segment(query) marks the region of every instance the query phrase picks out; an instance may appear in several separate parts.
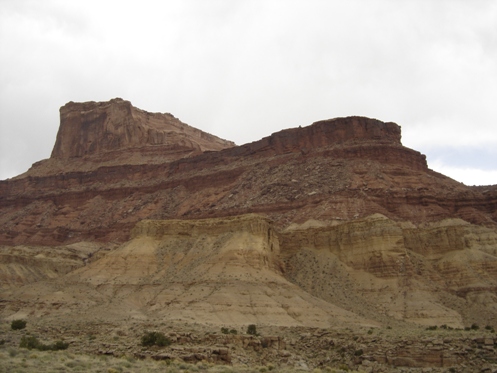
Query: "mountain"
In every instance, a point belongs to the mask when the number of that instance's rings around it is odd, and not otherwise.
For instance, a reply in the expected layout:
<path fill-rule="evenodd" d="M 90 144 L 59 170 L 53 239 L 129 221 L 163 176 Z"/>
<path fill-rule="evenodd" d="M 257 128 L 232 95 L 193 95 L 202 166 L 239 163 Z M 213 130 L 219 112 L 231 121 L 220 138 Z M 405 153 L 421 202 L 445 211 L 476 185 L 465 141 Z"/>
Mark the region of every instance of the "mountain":
<path fill-rule="evenodd" d="M 170 114 L 152 114 L 133 107 L 127 100 L 115 99 L 108 102 L 68 103 L 60 109 L 61 123 L 51 158 L 35 163 L 26 173 L 0 183 L 0 315 L 7 319 L 28 317 L 43 321 L 75 318 L 89 322 L 164 321 L 237 326 L 251 324 L 287 327 L 366 327 L 447 325 L 458 329 L 473 323 L 497 325 L 497 186 L 468 187 L 428 168 L 425 155 L 401 145 L 401 128 L 397 124 L 363 117 L 349 117 L 319 121 L 307 126 L 283 130 L 255 142 L 239 146 L 186 125 Z"/>

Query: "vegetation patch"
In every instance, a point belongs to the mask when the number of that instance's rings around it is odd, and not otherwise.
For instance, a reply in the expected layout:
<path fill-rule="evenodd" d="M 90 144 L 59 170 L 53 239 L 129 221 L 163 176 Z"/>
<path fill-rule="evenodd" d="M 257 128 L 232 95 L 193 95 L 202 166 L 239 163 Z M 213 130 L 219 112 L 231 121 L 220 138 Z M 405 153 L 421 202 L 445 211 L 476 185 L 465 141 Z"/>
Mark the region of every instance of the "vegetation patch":
<path fill-rule="evenodd" d="M 147 332 L 146 334 L 142 336 L 141 341 L 141 345 L 145 347 L 153 346 L 157 346 L 162 347 L 168 346 L 171 344 L 171 340 L 162 333 L 160 332 Z"/>
<path fill-rule="evenodd" d="M 21 319 L 16 319 L 18 320 L 13 320 L 11 323 L 11 329 L 14 330 L 18 330 L 25 329 L 27 323 L 26 321 Z"/>
<path fill-rule="evenodd" d="M 257 332 L 256 325 L 254 324 L 250 324 L 249 326 L 248 324 L 247 330 L 247 334 L 256 336 L 258 335 Z"/>
<path fill-rule="evenodd" d="M 26 348 L 30 350 L 32 349 L 36 349 L 41 351 L 45 351 L 49 350 L 54 351 L 60 350 L 64 350 L 68 348 L 69 344 L 64 342 L 60 340 L 52 344 L 44 344 L 38 340 L 35 336 L 22 336 L 19 347 L 22 348 Z"/>

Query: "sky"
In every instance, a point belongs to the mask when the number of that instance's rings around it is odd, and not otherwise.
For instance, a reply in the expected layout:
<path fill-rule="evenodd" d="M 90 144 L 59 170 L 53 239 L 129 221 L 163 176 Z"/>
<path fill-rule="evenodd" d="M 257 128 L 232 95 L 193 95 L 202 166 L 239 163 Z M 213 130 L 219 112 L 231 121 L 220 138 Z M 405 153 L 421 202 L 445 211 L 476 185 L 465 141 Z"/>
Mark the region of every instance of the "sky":
<path fill-rule="evenodd" d="M 497 1 L 493 0 L 186 0 L 139 1 L 81 0 L 0 0 L 0 181 L 23 173 L 35 162 L 50 157 L 59 124 L 59 108 L 68 102 L 103 101 L 119 97 L 146 111 L 171 113 L 185 123 L 241 145 L 261 138 L 283 129 L 308 125 L 319 120 L 354 115 L 365 116 L 401 125 L 403 145 L 426 154 L 429 167 L 468 185 L 497 184 Z"/>

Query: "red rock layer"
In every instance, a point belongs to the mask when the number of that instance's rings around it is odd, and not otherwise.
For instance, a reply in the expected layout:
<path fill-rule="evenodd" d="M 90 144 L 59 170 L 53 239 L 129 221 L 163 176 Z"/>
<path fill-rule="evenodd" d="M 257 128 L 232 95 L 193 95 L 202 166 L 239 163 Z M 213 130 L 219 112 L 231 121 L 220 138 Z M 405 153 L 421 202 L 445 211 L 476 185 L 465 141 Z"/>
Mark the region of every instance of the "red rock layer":
<path fill-rule="evenodd" d="M 279 228 L 311 219 L 331 220 L 338 219 L 348 220 L 378 212 L 394 220 L 429 221 L 452 217 L 458 217 L 477 224 L 495 225 L 497 221 L 497 186 L 485 188 L 471 188 L 428 169 L 425 156 L 401 145 L 399 125 L 361 117 L 340 118 L 317 122 L 307 127 L 284 130 L 252 143 L 231 148 L 228 143 L 183 124 L 168 114 L 150 114 L 134 108 L 127 101 L 113 100 L 107 103 L 68 104 L 61 109 L 61 126 L 51 159 L 39 163 L 26 173 L 14 179 L 0 182 L 0 242 L 7 244 L 25 243 L 51 245 L 85 240 L 110 241 L 125 241 L 135 223 L 143 219 L 201 218 L 237 215 L 252 212 L 263 213 L 274 219 Z M 180 146 L 187 151 L 176 151 Z"/>
<path fill-rule="evenodd" d="M 136 149 L 141 149 L 152 146 L 160 146 L 163 151 L 168 148 L 173 149 L 181 148 L 200 151 L 211 150 L 220 150 L 224 148 L 234 146 L 232 142 L 221 139 L 192 127 L 186 125 L 170 114 L 149 113 L 133 107 L 130 102 L 118 98 L 107 102 L 94 102 L 78 103 L 70 102 L 60 109 L 60 125 L 56 141 L 51 158 L 64 159 L 88 156 L 93 156 L 108 152 Z"/>

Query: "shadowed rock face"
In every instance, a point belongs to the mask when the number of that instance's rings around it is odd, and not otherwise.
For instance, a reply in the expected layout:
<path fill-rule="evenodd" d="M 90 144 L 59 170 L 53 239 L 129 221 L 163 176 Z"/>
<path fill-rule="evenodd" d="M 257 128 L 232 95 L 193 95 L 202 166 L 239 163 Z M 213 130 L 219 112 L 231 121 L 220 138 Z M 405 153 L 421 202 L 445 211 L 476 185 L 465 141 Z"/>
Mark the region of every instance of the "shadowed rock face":
<path fill-rule="evenodd" d="M 459 326 L 497 322 L 497 186 L 468 187 L 429 169 L 424 154 L 402 146 L 399 125 L 362 117 L 349 117 L 320 121 L 306 127 L 283 130 L 255 142 L 239 146 L 190 127 L 169 114 L 152 114 L 133 107 L 129 102 L 117 98 L 108 102 L 70 103 L 61 108 L 61 125 L 51 158 L 37 163 L 27 173 L 0 183 L 0 266 L 0 283 L 11 292 L 2 314 L 9 317 L 20 311 L 16 300 L 24 298 L 26 315 L 40 305 L 26 300 L 33 294 L 42 294 L 47 304 L 55 303 L 62 314 L 78 309 L 91 315 L 103 314 L 112 305 L 111 317 L 126 317 L 128 308 L 140 319 L 168 313 L 179 320 L 201 320 L 214 323 L 229 319 L 234 325 L 260 321 L 265 314 L 273 325 L 330 326 L 337 322 L 366 324 L 387 323 L 392 320 Z M 27 284 L 19 294 L 13 289 L 20 284 Z M 78 293 L 80 300 L 71 299 L 69 292 Z"/>

